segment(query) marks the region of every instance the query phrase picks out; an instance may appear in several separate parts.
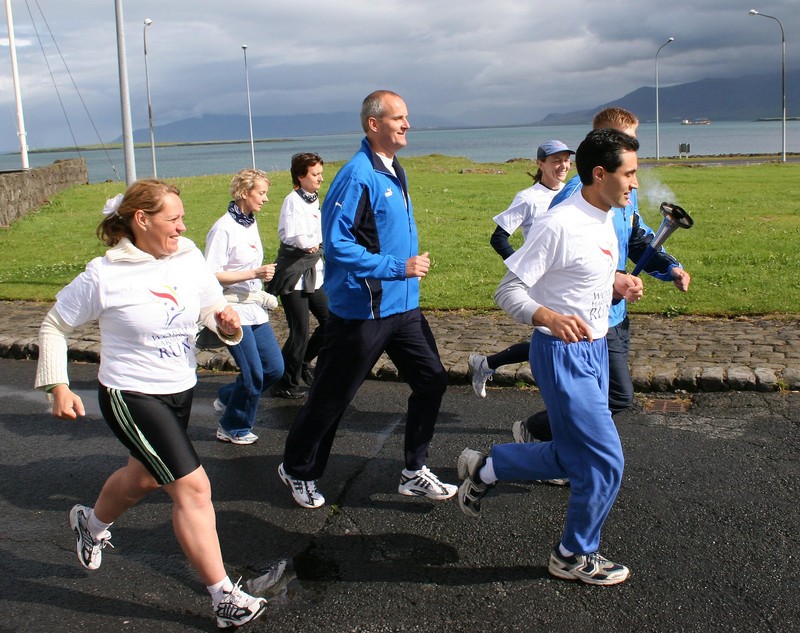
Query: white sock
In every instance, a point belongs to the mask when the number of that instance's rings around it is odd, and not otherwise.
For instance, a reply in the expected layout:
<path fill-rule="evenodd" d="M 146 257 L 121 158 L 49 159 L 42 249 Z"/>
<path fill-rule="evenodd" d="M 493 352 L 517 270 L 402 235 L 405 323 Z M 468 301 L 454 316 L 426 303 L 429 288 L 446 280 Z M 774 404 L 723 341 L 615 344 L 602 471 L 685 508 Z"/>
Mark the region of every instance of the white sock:
<path fill-rule="evenodd" d="M 569 550 L 564 547 L 563 543 L 559 543 L 559 551 L 563 557 L 570 557 L 574 555 L 574 552 L 569 551 Z"/>
<path fill-rule="evenodd" d="M 215 608 L 222 599 L 224 592 L 226 591 L 230 592 L 234 586 L 227 575 L 220 581 L 212 586 L 207 586 L 207 589 L 212 598 L 212 603 Z"/>
<path fill-rule="evenodd" d="M 404 476 L 408 478 L 412 478 L 418 475 L 420 471 L 421 470 L 409 470 L 405 468 L 404 468 L 402 472 L 403 476 Z"/>
<path fill-rule="evenodd" d="M 93 509 L 92 508 L 87 518 L 87 528 L 92 535 L 96 540 L 114 523 L 104 523 L 98 519 Z"/>
<path fill-rule="evenodd" d="M 487 457 L 484 465 L 479 471 L 478 475 L 481 481 L 482 482 L 487 485 L 491 485 L 497 482 L 498 478 L 495 473 L 493 466 L 493 462 L 492 457 Z"/>

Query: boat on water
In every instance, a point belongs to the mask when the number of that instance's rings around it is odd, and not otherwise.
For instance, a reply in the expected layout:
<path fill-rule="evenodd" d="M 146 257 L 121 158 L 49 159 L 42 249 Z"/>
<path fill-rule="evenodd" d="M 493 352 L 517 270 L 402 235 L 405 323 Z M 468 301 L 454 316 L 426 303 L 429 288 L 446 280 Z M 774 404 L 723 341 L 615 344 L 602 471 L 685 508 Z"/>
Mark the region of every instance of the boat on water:
<path fill-rule="evenodd" d="M 696 119 L 683 119 L 681 122 L 682 125 L 707 125 L 711 124 L 711 120 L 707 118 L 700 118 Z"/>

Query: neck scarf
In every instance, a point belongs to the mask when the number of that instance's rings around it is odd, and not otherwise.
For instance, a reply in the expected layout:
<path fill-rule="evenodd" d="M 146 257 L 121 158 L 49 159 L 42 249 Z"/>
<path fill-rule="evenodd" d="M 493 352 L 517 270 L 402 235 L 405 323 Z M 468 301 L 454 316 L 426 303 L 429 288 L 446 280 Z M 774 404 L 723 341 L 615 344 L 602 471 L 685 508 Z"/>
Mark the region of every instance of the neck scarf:
<path fill-rule="evenodd" d="M 318 197 L 318 193 L 309 193 L 305 191 L 301 186 L 296 191 L 302 198 L 305 202 L 310 203 L 317 201 Z"/>
<path fill-rule="evenodd" d="M 255 221 L 255 217 L 253 213 L 246 215 L 241 211 L 235 201 L 230 201 L 228 208 L 228 212 L 237 223 L 245 227 L 251 227 Z"/>

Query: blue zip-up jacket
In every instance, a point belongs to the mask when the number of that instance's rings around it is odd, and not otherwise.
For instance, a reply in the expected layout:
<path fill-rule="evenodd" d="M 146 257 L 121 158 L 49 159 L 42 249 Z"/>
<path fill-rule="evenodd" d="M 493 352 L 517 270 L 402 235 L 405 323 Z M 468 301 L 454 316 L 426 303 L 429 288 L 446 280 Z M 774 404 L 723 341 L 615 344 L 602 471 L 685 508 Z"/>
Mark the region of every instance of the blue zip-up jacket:
<path fill-rule="evenodd" d="M 613 224 L 619 244 L 619 266 L 624 272 L 626 263 L 629 258 L 636 264 L 646 248 L 655 236 L 654 232 L 641 218 L 638 208 L 638 190 L 633 188 L 628 205 L 624 209 L 614 208 Z M 674 267 L 680 267 L 679 262 L 665 251 L 663 245 L 644 268 L 644 272 L 663 281 L 674 281 L 671 272 Z M 583 187 L 579 177 L 575 174 L 552 200 L 550 208 L 563 201 Z M 618 325 L 628 316 L 625 299 L 612 303 L 609 314 L 609 328 Z"/>
<path fill-rule="evenodd" d="M 405 278 L 406 259 L 418 255 L 418 238 L 405 173 L 395 157 L 393 164 L 397 177 L 387 171 L 380 157 L 372 151 L 365 137 L 359 152 L 338 172 L 330 186 L 322 207 L 322 226 L 325 257 L 325 290 L 329 298 L 329 310 L 340 318 L 358 320 L 383 318 L 419 307 L 419 277 Z"/>

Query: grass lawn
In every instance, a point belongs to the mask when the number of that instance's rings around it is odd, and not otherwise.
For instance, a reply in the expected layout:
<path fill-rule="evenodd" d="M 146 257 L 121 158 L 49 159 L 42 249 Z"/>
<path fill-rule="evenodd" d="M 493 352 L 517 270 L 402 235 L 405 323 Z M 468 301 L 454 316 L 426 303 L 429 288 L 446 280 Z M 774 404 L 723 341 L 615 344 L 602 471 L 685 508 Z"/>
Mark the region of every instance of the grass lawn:
<path fill-rule="evenodd" d="M 670 314 L 726 315 L 800 312 L 800 239 L 800 200 L 796 194 L 800 173 L 799 164 L 773 162 L 756 165 L 694 166 L 672 164 L 639 169 L 640 205 L 643 218 L 655 230 L 662 221 L 657 207 L 664 200 L 681 205 L 692 215 L 696 225 L 690 230 L 678 230 L 667 240 L 666 249 L 678 258 L 693 277 L 689 293 L 679 293 L 673 286 L 645 276 L 646 297 L 631 309 L 635 312 Z M 530 185 L 535 163 L 525 160 L 499 164 L 478 163 L 462 158 L 435 155 L 401 159 L 407 171 L 420 235 L 420 251 L 429 251 L 434 266 L 422 286 L 423 308 L 496 310 L 492 295 L 506 268 L 487 241 L 494 228 L 492 217 L 505 209 L 517 191 Z M 56 292 L 81 272 L 89 259 L 101 255 L 106 248 L 94 237 L 105 199 L 125 190 L 122 182 L 75 186 L 8 228 L 0 229 L 0 299 L 53 300 Z M 186 212 L 187 236 L 203 247 L 206 232 L 227 207 L 230 175 L 172 179 L 181 190 Z M 270 200 L 259 215 L 259 225 L 268 259 L 277 251 L 277 217 L 283 197 L 292 190 L 288 171 L 271 173 Z M 326 164 L 325 178 L 329 183 L 340 163 Z"/>

